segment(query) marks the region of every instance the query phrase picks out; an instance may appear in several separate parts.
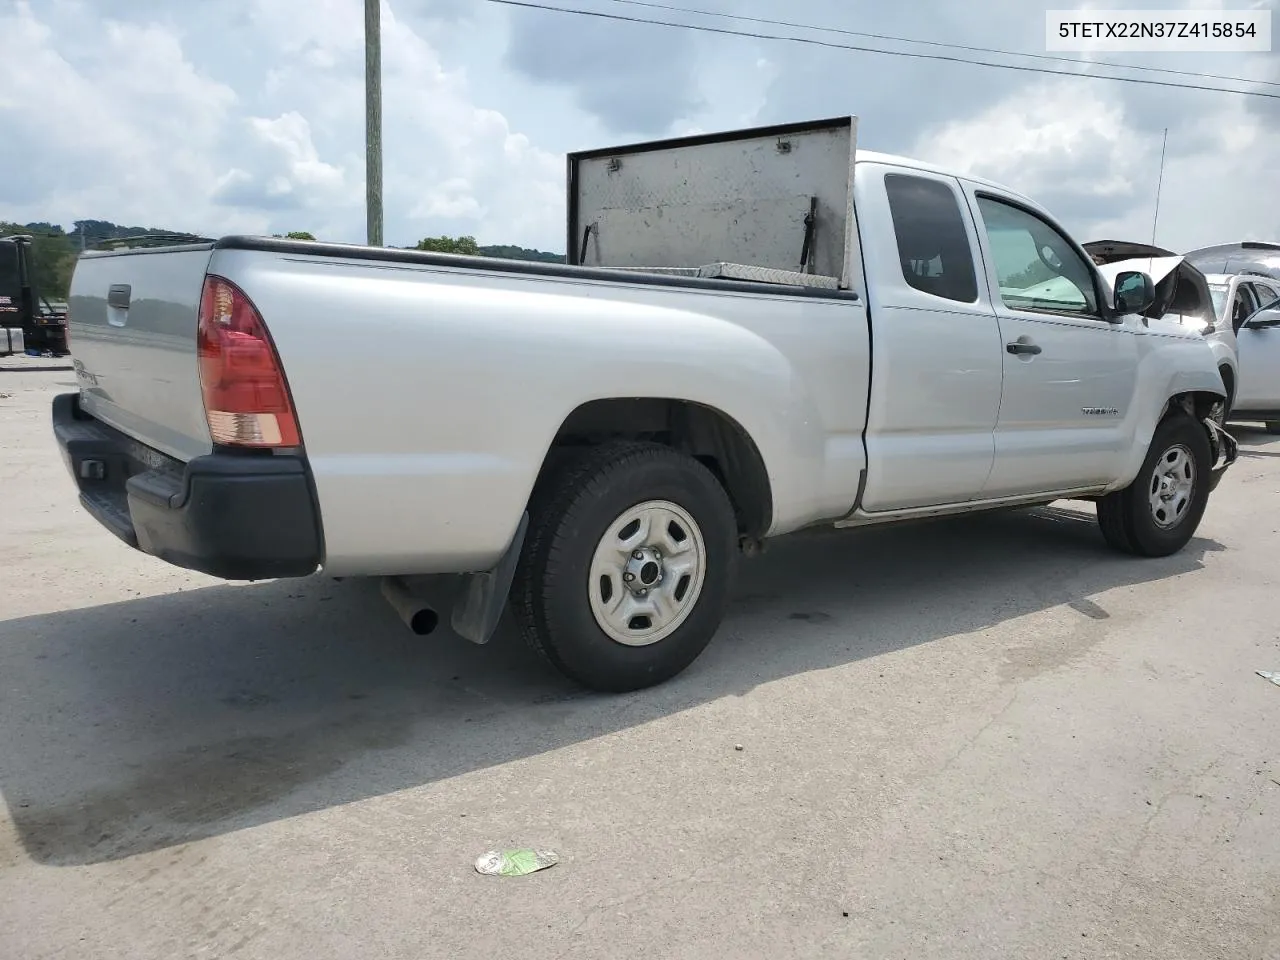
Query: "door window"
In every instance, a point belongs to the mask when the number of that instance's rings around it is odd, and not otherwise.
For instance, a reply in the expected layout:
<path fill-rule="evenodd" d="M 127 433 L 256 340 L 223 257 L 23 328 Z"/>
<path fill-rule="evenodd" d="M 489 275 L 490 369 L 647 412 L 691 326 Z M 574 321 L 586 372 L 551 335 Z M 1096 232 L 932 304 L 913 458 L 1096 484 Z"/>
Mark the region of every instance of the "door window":
<path fill-rule="evenodd" d="M 977 287 L 974 260 L 956 194 L 943 182 L 924 177 L 887 173 L 885 182 L 904 280 L 913 288 L 941 298 L 970 304 L 977 300 Z"/>
<path fill-rule="evenodd" d="M 1256 298 L 1258 310 L 1274 309 L 1280 301 L 1280 293 L 1271 285 L 1259 282 L 1251 283 Z"/>
<path fill-rule="evenodd" d="M 1237 288 L 1232 307 L 1232 323 L 1233 331 L 1238 333 L 1243 324 L 1258 307 L 1251 283 L 1240 283 Z"/>
<path fill-rule="evenodd" d="M 978 201 L 996 273 L 1001 298 L 1006 307 L 1014 310 L 1098 317 L 1099 307 L 1093 271 L 1089 263 L 1059 231 L 1034 214 L 1002 201 L 980 196 Z"/>

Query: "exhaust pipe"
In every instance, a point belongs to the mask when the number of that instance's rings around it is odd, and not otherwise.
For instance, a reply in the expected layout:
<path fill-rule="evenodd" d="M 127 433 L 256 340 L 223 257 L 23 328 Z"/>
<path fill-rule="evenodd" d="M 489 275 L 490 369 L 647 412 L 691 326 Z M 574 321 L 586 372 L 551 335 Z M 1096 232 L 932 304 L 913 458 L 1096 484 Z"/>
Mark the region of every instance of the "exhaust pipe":
<path fill-rule="evenodd" d="M 431 634 L 439 624 L 439 615 L 431 605 L 411 592 L 400 578 L 394 577 L 383 577 L 381 584 L 382 594 L 410 630 L 416 635 L 423 636 Z"/>

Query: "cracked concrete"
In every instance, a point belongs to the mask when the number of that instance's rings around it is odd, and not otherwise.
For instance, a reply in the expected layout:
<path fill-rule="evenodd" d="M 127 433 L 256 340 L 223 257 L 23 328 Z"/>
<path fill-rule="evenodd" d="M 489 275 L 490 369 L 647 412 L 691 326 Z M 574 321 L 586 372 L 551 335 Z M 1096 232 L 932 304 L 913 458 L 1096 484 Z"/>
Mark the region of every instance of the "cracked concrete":
<path fill-rule="evenodd" d="M 1085 505 L 841 534 L 794 537 L 747 564 L 728 622 L 704 657 L 676 682 L 636 695 L 600 698 L 569 687 L 522 650 L 506 627 L 489 647 L 408 635 L 368 582 L 315 580 L 232 586 L 174 569 L 127 550 L 80 511 L 48 433 L 48 401 L 69 373 L 0 371 L 0 777 L 0 955 L 7 960 L 210 957 L 316 960 L 519 955 L 524 958 L 1027 957 L 1276 960 L 1280 957 L 1280 689 L 1253 674 L 1280 667 L 1280 631 L 1274 611 L 1280 578 L 1280 462 L 1244 455 L 1214 495 L 1198 538 L 1180 556 L 1146 563 L 1108 554 Z M 484 850 L 519 844 L 556 849 L 560 865 L 520 880 L 479 877 L 471 864 Z M 1241 431 L 1246 453 L 1280 452 L 1280 438 Z"/>

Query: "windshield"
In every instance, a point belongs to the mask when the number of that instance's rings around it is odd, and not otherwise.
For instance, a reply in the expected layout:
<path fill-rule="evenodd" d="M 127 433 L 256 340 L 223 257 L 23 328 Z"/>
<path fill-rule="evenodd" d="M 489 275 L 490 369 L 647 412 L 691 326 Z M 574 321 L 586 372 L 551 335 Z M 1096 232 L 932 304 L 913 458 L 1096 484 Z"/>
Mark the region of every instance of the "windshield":
<path fill-rule="evenodd" d="M 1214 310 L 1214 314 L 1216 318 L 1222 318 L 1225 312 L 1227 295 L 1229 289 L 1228 285 L 1218 284 L 1208 284 L 1212 299 Z"/>

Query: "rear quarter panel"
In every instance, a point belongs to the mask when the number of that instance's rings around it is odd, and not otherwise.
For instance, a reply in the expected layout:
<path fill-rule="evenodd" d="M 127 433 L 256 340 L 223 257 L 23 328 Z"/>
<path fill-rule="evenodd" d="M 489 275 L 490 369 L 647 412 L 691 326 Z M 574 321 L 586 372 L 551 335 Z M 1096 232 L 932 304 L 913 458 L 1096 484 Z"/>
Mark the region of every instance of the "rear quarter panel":
<path fill-rule="evenodd" d="M 737 293 L 231 249 L 217 251 L 210 269 L 238 283 L 259 307 L 281 355 L 320 501 L 326 544 L 325 571 L 334 574 L 430 573 L 486 569 L 509 544 L 551 440 L 570 412 L 593 399 L 660 396 L 703 404 L 730 416 L 752 437 L 765 461 L 774 496 L 773 534 L 849 512 L 865 465 L 861 441 L 870 361 L 864 309 L 859 301 Z"/>

